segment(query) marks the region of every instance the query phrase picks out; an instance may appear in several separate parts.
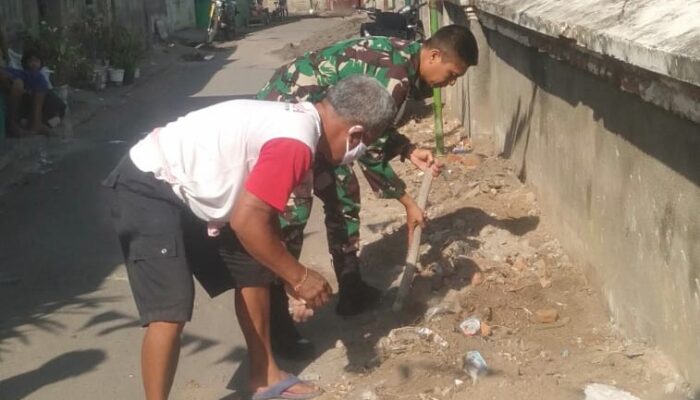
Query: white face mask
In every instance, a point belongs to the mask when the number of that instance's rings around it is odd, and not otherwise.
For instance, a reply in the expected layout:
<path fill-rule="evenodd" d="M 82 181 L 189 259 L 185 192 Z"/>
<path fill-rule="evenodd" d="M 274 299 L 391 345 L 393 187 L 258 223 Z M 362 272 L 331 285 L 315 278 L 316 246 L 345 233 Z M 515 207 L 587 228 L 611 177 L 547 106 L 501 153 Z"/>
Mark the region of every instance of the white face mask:
<path fill-rule="evenodd" d="M 362 156 L 366 152 L 367 146 L 361 141 L 357 146 L 350 150 L 350 135 L 347 136 L 346 143 L 346 150 L 340 165 L 348 165 L 352 163 Z"/>

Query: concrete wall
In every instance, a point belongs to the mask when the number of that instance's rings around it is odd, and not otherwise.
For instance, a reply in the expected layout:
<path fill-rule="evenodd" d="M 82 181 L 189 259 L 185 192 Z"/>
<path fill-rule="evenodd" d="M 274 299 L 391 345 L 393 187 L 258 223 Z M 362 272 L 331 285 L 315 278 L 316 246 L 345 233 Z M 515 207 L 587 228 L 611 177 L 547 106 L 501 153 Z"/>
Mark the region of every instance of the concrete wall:
<path fill-rule="evenodd" d="M 147 36 L 146 32 L 147 22 L 144 7 L 143 0 L 121 0 L 112 2 L 113 6 L 112 12 L 113 14 L 114 22 L 125 27 L 133 34 L 144 39 L 144 42 Z"/>
<path fill-rule="evenodd" d="M 168 26 L 171 32 L 181 29 L 195 26 L 195 19 L 194 0 L 166 0 L 166 6 Z"/>
<path fill-rule="evenodd" d="M 36 2 L 28 2 L 21 0 L 0 0 L 0 28 L 2 28 L 6 36 L 6 40 L 10 41 L 9 45 L 15 45 L 17 34 L 26 30 L 36 33 L 38 29 L 38 10 Z"/>
<path fill-rule="evenodd" d="M 473 28 L 481 42 L 480 65 L 445 93 L 450 112 L 463 119 L 474 135 L 492 135 L 505 156 L 513 160 L 521 178 L 535 187 L 544 212 L 565 248 L 588 272 L 607 300 L 614 322 L 628 335 L 649 338 L 668 355 L 695 390 L 700 390 L 700 254 L 700 141 L 700 125 L 623 90 L 617 80 L 594 75 L 575 63 L 556 60 L 566 58 L 533 45 L 532 32 L 514 25 L 503 27 L 522 39 L 518 42 L 503 34 L 474 23 Z M 636 80 L 649 75 L 619 61 L 601 58 L 608 71 L 620 71 L 621 79 Z M 700 102 L 700 89 L 685 84 L 683 90 Z M 448 18 L 455 10 L 443 10 L 444 24 L 464 16 Z M 570 46 L 569 51 L 580 51 Z"/>

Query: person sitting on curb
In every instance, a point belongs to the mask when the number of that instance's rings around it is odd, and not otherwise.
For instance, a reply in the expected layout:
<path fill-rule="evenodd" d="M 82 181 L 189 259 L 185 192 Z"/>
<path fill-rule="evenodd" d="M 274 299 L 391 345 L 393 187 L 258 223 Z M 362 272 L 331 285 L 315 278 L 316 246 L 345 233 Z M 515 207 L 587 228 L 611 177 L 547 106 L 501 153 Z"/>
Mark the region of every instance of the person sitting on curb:
<path fill-rule="evenodd" d="M 338 42 L 329 47 L 308 53 L 279 68 L 256 98 L 261 99 L 291 102 L 304 101 L 319 101 L 334 83 L 348 76 L 363 75 L 375 77 L 392 93 L 398 110 L 402 110 L 407 98 L 425 96 L 426 89 L 454 84 L 455 80 L 478 62 L 478 47 L 474 37 L 467 27 L 456 25 L 450 25 L 441 28 L 425 42 L 409 41 L 386 37 L 365 37 Z M 334 166 L 318 158 L 315 163 L 313 183 L 294 193 L 281 217 L 281 224 L 287 246 L 296 257 L 300 256 L 303 239 L 303 232 L 309 216 L 313 198 L 311 191 L 323 201 L 329 250 L 339 286 L 339 297 L 336 310 L 339 315 L 348 316 L 358 314 L 377 303 L 381 292 L 363 282 L 360 272 L 358 253 L 359 249 L 360 203 L 359 183 L 351 167 L 346 165 Z M 392 126 L 375 142 L 370 145 L 365 155 L 359 159 L 359 164 L 372 189 L 381 197 L 398 199 L 406 209 L 409 240 L 415 227 L 424 225 L 424 213 L 406 191 L 406 185 L 395 173 L 388 162 L 397 156 L 409 160 L 422 170 L 431 169 L 433 174 L 439 173 L 439 165 L 429 150 L 418 148 Z M 313 344 L 301 337 L 287 311 L 287 298 L 281 285 L 275 285 L 272 291 L 273 345 L 277 354 L 292 359 L 306 358 L 313 355 Z"/>
<path fill-rule="evenodd" d="M 45 77 L 40 71 L 42 67 L 42 60 L 36 52 L 30 50 L 24 52 L 22 56 L 22 69 L 13 68 L 8 66 L 0 69 L 0 91 L 6 95 L 8 100 L 8 135 L 14 137 L 29 136 L 33 134 L 50 134 L 50 128 L 43 123 L 43 111 L 45 99 L 49 89 L 49 85 Z M 29 119 L 28 129 L 23 128 L 20 122 L 24 103 L 27 104 Z"/>
<path fill-rule="evenodd" d="M 128 154 L 103 182 L 112 192 L 114 199 L 112 214 L 125 260 L 130 284 L 145 332 L 142 348 L 142 376 L 147 400 L 167 399 L 178 361 L 183 326 L 192 316 L 194 296 L 193 274 L 212 297 L 235 287 L 235 311 L 248 348 L 250 371 L 248 386 L 254 400 L 278 398 L 306 399 L 319 395 L 321 390 L 279 369 L 272 354 L 269 333 L 270 284 L 276 275 L 284 281 L 287 293 L 303 305 L 301 314 L 325 305 L 331 293 L 330 285 L 319 273 L 299 263 L 284 246 L 279 230 L 278 213 L 283 211 L 292 190 L 309 175 L 314 158 L 323 158 L 332 165 L 348 164 L 356 160 L 391 122 L 395 113 L 395 104 L 389 92 L 373 78 L 355 76 L 338 82 L 321 102 L 289 104 L 251 100 L 236 100 L 220 103 L 191 113 L 150 133 L 131 148 Z"/>

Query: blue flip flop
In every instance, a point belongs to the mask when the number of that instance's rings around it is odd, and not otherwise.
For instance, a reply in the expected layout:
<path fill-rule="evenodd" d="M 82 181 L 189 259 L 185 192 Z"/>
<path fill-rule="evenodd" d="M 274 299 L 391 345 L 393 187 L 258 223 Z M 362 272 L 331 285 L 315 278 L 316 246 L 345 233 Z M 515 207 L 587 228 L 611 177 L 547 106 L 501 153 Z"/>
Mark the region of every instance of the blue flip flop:
<path fill-rule="evenodd" d="M 283 399 L 298 400 L 311 399 L 320 395 L 324 392 L 320 389 L 313 392 L 296 394 L 297 393 L 285 393 L 286 390 L 295 385 L 301 383 L 305 383 L 296 376 L 290 374 L 287 378 L 279 382 L 260 392 L 254 393 L 251 400 L 264 400 Z"/>

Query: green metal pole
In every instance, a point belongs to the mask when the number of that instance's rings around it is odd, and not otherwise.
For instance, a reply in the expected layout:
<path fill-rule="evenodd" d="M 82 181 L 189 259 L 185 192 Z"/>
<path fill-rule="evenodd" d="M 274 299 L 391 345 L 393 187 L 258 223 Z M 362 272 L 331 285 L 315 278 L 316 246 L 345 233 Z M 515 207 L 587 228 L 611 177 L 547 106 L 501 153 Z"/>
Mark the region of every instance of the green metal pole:
<path fill-rule="evenodd" d="M 434 122 L 435 141 L 437 154 L 444 155 L 443 129 L 442 110 L 441 88 L 433 88 L 433 100 Z M 429 0 L 430 16 L 430 27 L 431 37 L 439 28 L 439 8 L 441 4 L 440 0 Z"/>

